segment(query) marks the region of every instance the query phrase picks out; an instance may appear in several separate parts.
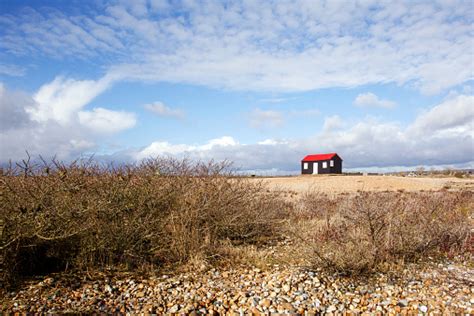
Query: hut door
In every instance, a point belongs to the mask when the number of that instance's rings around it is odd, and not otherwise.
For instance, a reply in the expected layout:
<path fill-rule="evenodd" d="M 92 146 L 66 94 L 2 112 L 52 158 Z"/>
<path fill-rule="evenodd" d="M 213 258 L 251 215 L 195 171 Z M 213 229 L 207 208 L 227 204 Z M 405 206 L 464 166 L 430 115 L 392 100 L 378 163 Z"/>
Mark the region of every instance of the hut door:
<path fill-rule="evenodd" d="M 313 165 L 313 174 L 318 174 L 318 162 L 314 162 Z"/>

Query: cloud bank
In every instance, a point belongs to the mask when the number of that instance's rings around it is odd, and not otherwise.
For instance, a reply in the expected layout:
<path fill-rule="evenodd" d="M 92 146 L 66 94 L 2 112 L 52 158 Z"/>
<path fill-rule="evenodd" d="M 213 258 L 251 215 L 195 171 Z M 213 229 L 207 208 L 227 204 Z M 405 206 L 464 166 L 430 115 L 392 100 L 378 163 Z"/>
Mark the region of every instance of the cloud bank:
<path fill-rule="evenodd" d="M 84 110 L 87 104 L 107 87 L 107 80 L 103 79 L 97 81 L 78 81 L 69 79 L 57 78 L 51 82 L 44 85 L 32 96 L 20 91 L 13 91 L 8 89 L 0 82 L 0 162 L 4 163 L 10 160 L 17 161 L 25 158 L 27 150 L 32 156 L 43 155 L 47 157 L 54 155 L 61 159 L 67 160 L 79 157 L 85 153 L 92 153 L 99 149 L 96 142 L 107 136 L 132 127 L 136 124 L 135 114 L 122 111 L 116 111 L 103 108 L 94 108 L 90 110 Z"/>
<path fill-rule="evenodd" d="M 313 135 L 296 139 L 266 139 L 254 144 L 245 144 L 230 136 L 225 136 L 211 140 L 203 144 L 173 144 L 163 140 L 158 140 L 143 148 L 132 148 L 104 156 L 103 159 L 114 159 L 125 162 L 135 162 L 145 158 L 163 155 L 208 160 L 230 160 L 243 170 L 264 170 L 268 169 L 298 171 L 300 158 L 309 153 L 336 151 L 343 157 L 345 168 L 369 168 L 378 167 L 459 164 L 473 164 L 474 150 L 474 96 L 461 94 L 453 96 L 419 114 L 414 121 L 405 127 L 396 122 L 375 120 L 370 118 L 354 123 L 347 122 L 339 116 L 326 117 L 322 129 Z M 132 127 L 136 124 L 135 114 L 99 108 L 84 110 L 84 105 L 73 101 L 68 108 L 57 111 L 56 95 L 75 95 L 74 86 L 81 91 L 87 83 L 79 81 L 67 81 L 65 85 L 57 78 L 53 83 L 48 84 L 39 89 L 43 94 L 42 103 L 22 92 L 11 91 L 0 84 L 0 108 L 3 113 L 8 113 L 10 119 L 1 122 L 0 136 L 1 152 L 0 161 L 5 162 L 9 159 L 17 160 L 25 157 L 25 149 L 35 156 L 41 154 L 49 157 L 53 152 L 61 159 L 74 159 L 85 153 L 93 153 L 98 149 L 96 142 L 107 135 Z M 51 95 L 51 103 L 45 102 L 47 95 Z M 49 108 L 48 116 L 42 111 Z M 49 89 L 55 93 L 45 93 Z"/>
<path fill-rule="evenodd" d="M 299 162 L 307 153 L 330 152 L 337 151 L 344 158 L 344 168 L 362 168 L 402 166 L 412 167 L 422 165 L 430 166 L 452 164 L 474 164 L 474 96 L 458 95 L 441 103 L 422 113 L 408 126 L 404 127 L 395 122 L 384 122 L 368 118 L 360 122 L 350 125 L 338 116 L 327 116 L 322 131 L 306 138 L 281 140 L 268 139 L 255 144 L 242 144 L 229 136 L 211 141 L 203 145 L 172 144 L 165 142 L 157 142 L 140 150 L 126 153 L 135 159 L 164 155 L 202 159 L 230 160 L 244 170 L 263 170 L 273 168 L 280 170 L 294 171 L 299 169 Z"/>
<path fill-rule="evenodd" d="M 6 53 L 16 56 L 46 56 L 50 58 L 90 60 L 107 64 L 107 74 L 134 80 L 177 82 L 240 90 L 292 92 L 313 90 L 330 87 L 353 87 L 362 85 L 392 83 L 412 87 L 428 94 L 436 94 L 472 79 L 472 28 L 474 9 L 470 1 L 431 1 L 427 2 L 331 1 L 203 1 L 198 4 L 188 1 L 170 2 L 137 0 L 130 4 L 113 1 L 97 4 L 100 15 L 67 15 L 54 9 L 26 9 L 18 16 L 6 15 L 0 16 L 0 48 Z M 10 72 L 15 69 L 10 66 L 3 70 Z"/>

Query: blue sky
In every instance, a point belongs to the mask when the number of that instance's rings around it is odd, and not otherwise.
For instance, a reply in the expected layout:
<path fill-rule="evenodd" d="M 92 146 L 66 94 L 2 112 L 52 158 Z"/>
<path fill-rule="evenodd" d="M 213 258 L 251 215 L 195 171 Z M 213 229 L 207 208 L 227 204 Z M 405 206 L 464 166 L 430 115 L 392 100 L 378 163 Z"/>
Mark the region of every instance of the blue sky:
<path fill-rule="evenodd" d="M 0 2 L 0 162 L 25 158 L 25 149 L 33 155 L 54 156 L 66 160 L 93 154 L 101 158 L 123 162 L 135 162 L 151 156 L 168 155 L 199 159 L 232 160 L 239 169 L 275 173 L 295 173 L 303 156 L 310 153 L 337 152 L 343 157 L 345 167 L 352 170 L 387 170 L 418 167 L 474 167 L 473 26 L 474 7 L 471 1 L 179 1 L 153 0 L 117 1 L 21 1 L 5 0 Z"/>

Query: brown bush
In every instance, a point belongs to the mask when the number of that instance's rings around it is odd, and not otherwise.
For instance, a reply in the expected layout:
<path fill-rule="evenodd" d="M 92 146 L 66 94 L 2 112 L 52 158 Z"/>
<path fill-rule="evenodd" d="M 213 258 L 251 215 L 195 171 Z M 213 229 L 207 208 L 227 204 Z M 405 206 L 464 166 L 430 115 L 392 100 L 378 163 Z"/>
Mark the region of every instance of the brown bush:
<path fill-rule="evenodd" d="M 308 210 L 305 214 L 313 214 L 312 225 L 308 226 L 309 217 L 295 219 L 300 223 L 306 222 L 306 232 L 300 235 L 309 246 L 314 256 L 313 264 L 322 264 L 329 268 L 348 273 L 357 273 L 374 270 L 383 263 L 418 259 L 428 255 L 434 256 L 458 253 L 466 249 L 471 226 L 471 219 L 474 201 L 472 192 L 451 192 L 441 191 L 437 192 L 402 193 L 398 192 L 362 192 L 354 196 L 339 197 L 331 200 L 326 196 L 315 194 L 304 199 L 304 207 Z"/>
<path fill-rule="evenodd" d="M 106 167 L 90 162 L 76 162 L 66 165 L 58 162 L 35 164 L 29 162 L 5 169 L 0 177 L 0 218 L 5 224 L 2 249 L 4 256 L 4 279 L 10 280 L 19 274 L 35 274 L 70 268 L 82 269 L 109 266 L 131 268 L 144 265 L 153 265 L 167 263 L 182 263 L 192 257 L 213 258 L 222 243 L 256 243 L 269 236 L 277 236 L 279 232 L 278 222 L 285 218 L 285 204 L 278 198 L 267 193 L 260 183 L 250 182 L 243 178 L 231 177 L 228 163 L 193 163 L 186 160 L 157 159 L 146 161 L 137 166 Z"/>

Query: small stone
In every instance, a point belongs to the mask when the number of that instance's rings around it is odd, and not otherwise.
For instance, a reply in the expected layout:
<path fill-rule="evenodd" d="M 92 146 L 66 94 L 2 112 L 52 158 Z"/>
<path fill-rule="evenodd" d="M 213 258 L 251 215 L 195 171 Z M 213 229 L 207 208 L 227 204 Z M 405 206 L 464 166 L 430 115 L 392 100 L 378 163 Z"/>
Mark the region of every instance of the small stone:
<path fill-rule="evenodd" d="M 286 303 L 282 303 L 281 305 L 282 309 L 290 312 L 294 311 L 294 309 L 293 305 L 287 302 Z"/>
<path fill-rule="evenodd" d="M 386 306 L 390 305 L 391 301 L 389 300 L 385 300 L 380 303 L 382 306 Z"/>
<path fill-rule="evenodd" d="M 399 300 L 397 305 L 401 307 L 407 307 L 408 305 L 408 301 L 405 299 L 401 299 L 403 300 Z"/>
<path fill-rule="evenodd" d="M 259 305 L 262 306 L 267 307 L 267 308 L 271 305 L 271 301 L 268 299 L 264 299 L 260 301 Z"/>
<path fill-rule="evenodd" d="M 428 309 L 427 306 L 421 305 L 419 307 L 420 312 L 425 313 L 429 310 Z"/>
<path fill-rule="evenodd" d="M 336 306 L 332 305 L 330 306 L 326 309 L 326 312 L 330 313 L 335 311 L 337 310 Z"/>
<path fill-rule="evenodd" d="M 46 285 L 51 285 L 54 281 L 54 279 L 50 277 L 45 279 L 44 279 L 43 283 Z"/>
<path fill-rule="evenodd" d="M 106 286 L 105 284 L 105 291 L 109 293 L 110 295 L 113 291 L 113 290 L 111 286 L 107 284 Z"/>
<path fill-rule="evenodd" d="M 177 313 L 178 309 L 179 311 L 179 307 L 178 305 L 174 305 L 167 311 L 170 313 Z"/>

